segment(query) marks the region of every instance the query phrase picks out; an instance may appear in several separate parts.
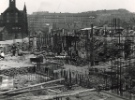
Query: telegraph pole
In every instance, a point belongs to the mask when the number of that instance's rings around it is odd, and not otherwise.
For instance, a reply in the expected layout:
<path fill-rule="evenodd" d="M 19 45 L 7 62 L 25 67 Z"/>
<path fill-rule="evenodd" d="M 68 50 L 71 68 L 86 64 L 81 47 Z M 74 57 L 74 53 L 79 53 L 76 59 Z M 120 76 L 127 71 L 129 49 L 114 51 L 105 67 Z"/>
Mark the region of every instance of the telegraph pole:
<path fill-rule="evenodd" d="M 87 30 L 85 30 L 87 38 L 86 36 L 86 44 L 85 42 L 86 46 L 86 48 L 85 46 L 86 50 L 87 59 L 89 71 L 90 73 L 90 60 L 89 55 L 90 57 L 89 52 L 90 45 L 89 42 L 90 42 L 89 39 L 89 34 L 88 36 L 89 31 Z"/>
<path fill-rule="evenodd" d="M 118 23 L 118 25 L 117 32 L 119 36 L 118 39 L 118 43 L 119 47 L 118 45 L 119 54 L 118 59 L 119 59 L 118 72 L 119 70 L 118 75 L 119 73 L 118 78 L 118 83 L 120 95 L 122 96 L 122 87 L 121 78 L 122 74 L 121 76 L 121 69 L 122 71 L 121 66 L 121 57 L 122 59 L 121 54 L 121 49 L 122 51 L 121 44 L 121 37 L 120 24 L 120 19 L 117 19 Z M 115 20 L 115 31 L 116 29 L 116 18 Z"/>
<path fill-rule="evenodd" d="M 119 38 L 119 45 L 120 55 L 121 53 L 121 48 L 122 50 L 121 45 L 121 38 L 120 25 L 120 19 L 118 19 L 118 26 Z M 120 95 L 122 95 L 122 89 L 121 76 L 121 54 L 119 60 L 120 58 L 120 66 L 119 64 L 120 70 L 120 80 L 119 78 L 120 82 Z"/>
<path fill-rule="evenodd" d="M 91 68 L 90 67 L 94 66 L 93 52 L 93 47 L 94 49 L 93 42 L 94 42 L 93 39 L 93 24 L 91 24 L 91 28 L 90 39 L 90 48 L 88 45 L 87 47 L 86 45 L 87 49 L 86 47 L 87 51 L 87 56 L 88 62 L 91 64 L 88 65 L 89 69 L 89 74 L 90 76 Z M 88 40 L 89 40 L 88 36 L 89 38 L 88 34 L 88 30 L 86 30 L 87 38 L 87 43 L 85 44 L 89 45 L 88 42 L 89 44 Z M 90 50 L 90 59 L 88 55 L 89 53 L 88 52 L 88 47 L 91 49 Z"/>
<path fill-rule="evenodd" d="M 91 49 L 90 52 L 91 54 L 90 53 L 91 66 L 95 65 L 94 64 L 93 53 L 93 47 L 94 49 L 93 42 L 94 42 L 93 39 L 93 24 L 91 24 L 91 38 L 90 36 L 91 40 L 91 43 L 90 41 L 91 45 Z"/>
<path fill-rule="evenodd" d="M 104 55 L 105 59 L 104 59 L 106 62 L 107 52 L 107 41 L 106 40 L 107 36 L 106 31 L 106 27 L 105 25 L 104 36 Z"/>
<path fill-rule="evenodd" d="M 29 43 L 29 53 L 30 51 L 30 31 L 28 31 L 28 35 Z M 23 41 L 22 42 L 23 44 Z"/>

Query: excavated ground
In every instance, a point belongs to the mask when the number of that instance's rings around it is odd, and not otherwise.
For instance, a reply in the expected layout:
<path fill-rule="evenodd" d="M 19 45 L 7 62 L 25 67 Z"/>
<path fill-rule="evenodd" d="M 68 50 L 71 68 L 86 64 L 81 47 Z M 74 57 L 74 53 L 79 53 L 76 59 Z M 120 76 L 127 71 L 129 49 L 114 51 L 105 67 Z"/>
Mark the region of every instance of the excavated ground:
<path fill-rule="evenodd" d="M 50 79 L 50 78 L 33 73 L 30 73 L 28 72 L 34 68 L 32 63 L 30 62 L 29 58 L 34 57 L 34 55 L 24 55 L 26 56 L 19 57 L 15 57 L 7 56 L 5 60 L 1 61 L 0 62 L 1 74 L 4 75 L 8 76 L 8 79 L 7 77 L 6 82 L 9 78 L 9 80 L 13 80 L 13 88 L 18 88 L 27 87 L 27 86 L 43 82 L 51 80 Z M 88 90 L 85 88 L 83 88 L 79 86 L 78 86 L 74 88 L 70 90 L 69 91 L 66 87 L 55 89 L 52 90 L 55 91 L 59 92 L 60 93 L 52 92 L 44 90 L 40 91 L 42 90 L 31 92 L 27 92 L 22 94 L 7 96 L 0 97 L 0 100 L 48 100 L 44 98 L 47 98 L 51 96 L 63 94 L 72 94 L 76 92 L 78 92 L 84 90 Z M 90 92 L 89 92 L 85 92 L 87 93 L 82 93 L 77 95 L 64 97 L 63 96 L 62 100 L 124 100 L 117 97 L 104 93 Z M 82 73 L 82 70 L 83 68 L 78 67 L 78 69 L 76 66 L 72 66 L 66 65 L 65 67 L 68 69 L 80 70 Z M 47 87 L 55 85 L 59 85 L 57 84 L 50 84 L 45 87 Z M 86 67 L 85 70 L 83 70 L 84 74 L 87 70 L 87 68 Z"/>

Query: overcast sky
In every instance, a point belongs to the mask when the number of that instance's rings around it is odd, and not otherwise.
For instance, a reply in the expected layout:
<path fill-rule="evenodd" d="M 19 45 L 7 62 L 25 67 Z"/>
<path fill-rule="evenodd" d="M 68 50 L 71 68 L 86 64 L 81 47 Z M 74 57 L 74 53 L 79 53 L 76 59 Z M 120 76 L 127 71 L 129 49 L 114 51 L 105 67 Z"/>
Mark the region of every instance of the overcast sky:
<path fill-rule="evenodd" d="M 27 11 L 30 15 L 32 12 L 41 11 L 58 12 L 79 12 L 95 10 L 110 9 L 116 9 L 123 8 L 128 10 L 132 12 L 135 12 L 135 0 L 16 0 L 17 8 L 21 10 L 23 9 L 24 3 L 25 2 L 27 7 Z M 0 0 L 0 13 L 1 13 L 8 7 L 9 1 L 10 0 Z"/>

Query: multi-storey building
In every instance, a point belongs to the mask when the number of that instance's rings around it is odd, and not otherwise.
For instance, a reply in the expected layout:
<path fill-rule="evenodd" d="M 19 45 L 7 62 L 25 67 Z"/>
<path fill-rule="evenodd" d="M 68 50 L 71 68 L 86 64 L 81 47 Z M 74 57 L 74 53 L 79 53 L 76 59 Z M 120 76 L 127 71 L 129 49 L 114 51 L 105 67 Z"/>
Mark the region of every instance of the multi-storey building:
<path fill-rule="evenodd" d="M 57 13 L 41 12 L 34 12 L 33 14 L 29 15 L 28 16 L 28 25 L 30 29 L 36 29 L 34 30 L 43 29 L 49 25 L 53 27 L 53 29 L 57 29 L 60 28 L 60 29 L 62 28 L 70 30 L 74 29 L 78 29 L 86 27 L 90 27 L 91 21 L 92 20 L 94 19 L 91 19 L 95 17 L 95 15 L 91 13 Z"/>

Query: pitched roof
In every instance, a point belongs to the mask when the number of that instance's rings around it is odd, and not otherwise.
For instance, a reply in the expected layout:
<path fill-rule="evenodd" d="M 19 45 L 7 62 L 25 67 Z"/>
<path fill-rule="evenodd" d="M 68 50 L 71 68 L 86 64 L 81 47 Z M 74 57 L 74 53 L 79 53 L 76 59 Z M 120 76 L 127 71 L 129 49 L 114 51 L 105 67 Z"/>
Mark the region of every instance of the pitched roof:
<path fill-rule="evenodd" d="M 89 28 L 85 28 L 81 29 L 82 31 L 85 30 L 91 30 L 91 27 L 87 27 Z M 93 29 L 99 29 L 99 27 L 95 26 L 94 25 Z"/>
<path fill-rule="evenodd" d="M 14 7 L 16 8 L 8 7 L 3 13 L 7 12 L 8 11 L 15 11 L 15 10 L 19 12 L 18 8 Z"/>

